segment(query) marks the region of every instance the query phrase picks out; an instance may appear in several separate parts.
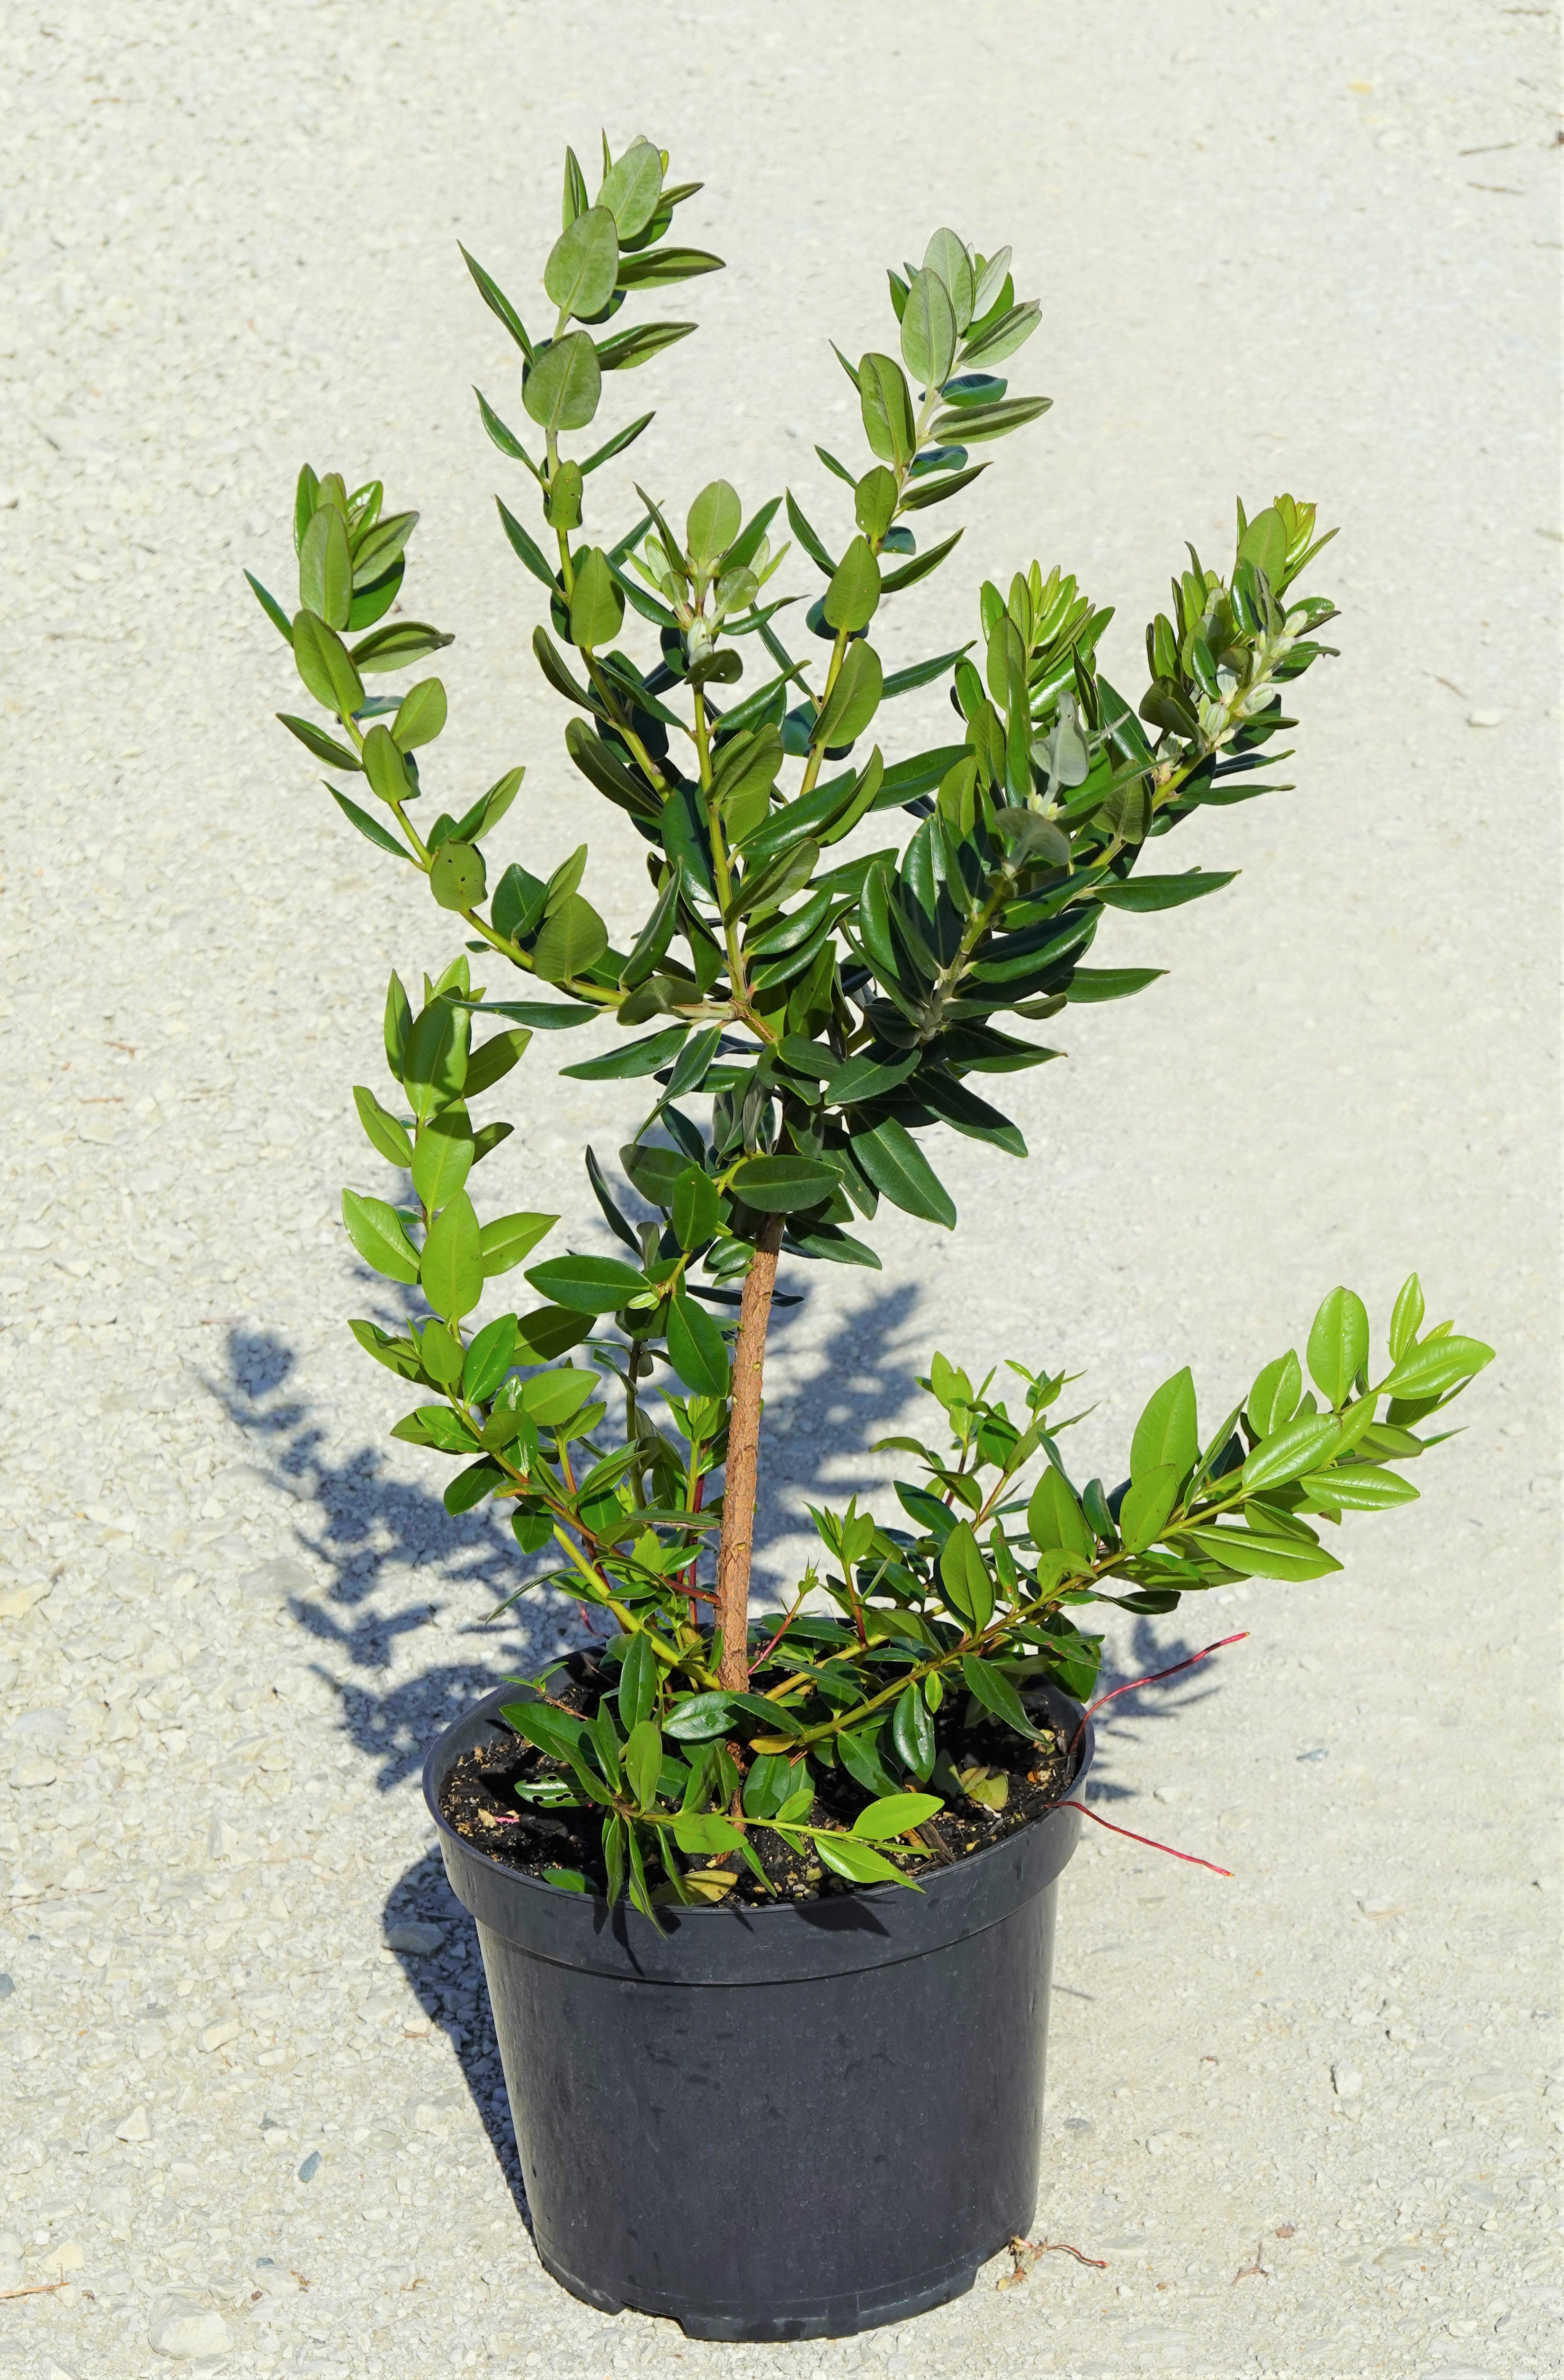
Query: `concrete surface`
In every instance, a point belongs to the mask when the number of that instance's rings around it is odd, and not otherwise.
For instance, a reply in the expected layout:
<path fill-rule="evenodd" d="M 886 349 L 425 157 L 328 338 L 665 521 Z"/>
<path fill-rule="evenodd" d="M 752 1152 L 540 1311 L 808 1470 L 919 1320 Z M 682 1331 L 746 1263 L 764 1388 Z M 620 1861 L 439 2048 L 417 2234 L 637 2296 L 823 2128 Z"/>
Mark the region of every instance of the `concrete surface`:
<path fill-rule="evenodd" d="M 1552 1341 L 1557 1208 L 1557 25 L 1542 9 L 1202 5 L 254 5 L 13 10 L 3 28 L 6 1234 L 3 1587 L 9 1972 L 0 2370 L 71 2379 L 221 2367 L 236 2374 L 1520 2374 L 1557 2370 L 1558 2058 Z M 1105 1467 L 1150 1387 L 1187 1357 L 1210 1411 L 1306 1326 L 1338 1279 L 1382 1316 L 1414 1263 L 1434 1310 L 1495 1342 L 1423 1502 L 1352 1530 L 1344 1580 L 1190 1609 L 1112 1645 L 1117 1675 L 1245 1623 L 1253 1633 L 1209 1670 L 1118 1705 L 1097 1806 L 1236 1871 L 1230 1883 L 1096 1830 L 1064 1886 L 1041 2236 L 1106 2263 L 1044 2255 L 1026 2283 L 856 2342 L 752 2350 L 697 2347 L 646 2320 L 609 2323 L 542 2277 L 513 2202 L 504 2111 L 464 1921 L 429 1858 L 418 1749 L 445 1713 L 524 1653 L 548 1651 L 558 1612 L 485 1633 L 500 1542 L 475 1523 L 452 1530 L 430 1472 L 383 1431 L 396 1410 L 340 1318 L 365 1295 L 335 1217 L 343 1182 L 378 1187 L 347 1100 L 374 1080 L 386 966 L 441 960 L 448 935 L 350 832 L 272 721 L 294 698 L 281 647 L 250 604 L 241 564 L 285 586 L 288 494 L 300 459 L 382 476 L 426 515 L 415 545 L 418 609 L 456 631 L 442 782 L 474 790 L 523 758 L 505 852 L 554 861 L 586 833 L 615 922 L 629 916 L 640 862 L 610 813 L 584 806 L 526 645 L 532 585 L 501 545 L 489 500 L 511 469 L 486 444 L 468 383 L 515 402 L 511 358 L 455 253 L 530 287 L 555 222 L 561 151 L 644 128 L 709 186 L 680 221 L 730 260 L 693 288 L 701 333 L 622 393 L 660 419 L 633 459 L 675 502 L 720 469 L 758 498 L 790 478 L 832 515 L 810 445 L 852 436 L 833 333 L 849 349 L 887 336 L 882 270 L 949 219 L 983 245 L 1011 240 L 1044 329 L 1014 383 L 1048 389 L 1055 410 L 996 455 L 964 546 L 900 620 L 897 660 L 963 634 L 987 571 L 1058 558 L 1120 605 L 1109 665 L 1138 681 L 1141 625 L 1182 554 L 1226 547 L 1234 499 L 1313 495 L 1343 528 L 1312 583 L 1337 593 L 1340 659 L 1304 684 L 1295 791 L 1183 832 L 1178 864 L 1242 865 L 1220 899 L 1159 919 L 1119 919 L 1097 954 L 1171 967 L 1151 995 L 1068 1019 L 1070 1061 L 1014 1080 L 1026 1165 L 950 1143 L 942 1163 L 965 1216 L 953 1240 L 893 1219 L 879 1279 L 816 1275 L 782 1339 L 770 1436 L 773 1588 L 794 1554 L 803 1495 L 885 1476 L 855 1451 L 914 1406 L 913 1375 L 941 1346 L 1087 1369 Z M 516 1078 L 522 1131 L 494 1161 L 521 1203 L 584 1208 L 576 1144 L 613 1148 L 623 1102 L 552 1083 L 540 1050 Z"/>

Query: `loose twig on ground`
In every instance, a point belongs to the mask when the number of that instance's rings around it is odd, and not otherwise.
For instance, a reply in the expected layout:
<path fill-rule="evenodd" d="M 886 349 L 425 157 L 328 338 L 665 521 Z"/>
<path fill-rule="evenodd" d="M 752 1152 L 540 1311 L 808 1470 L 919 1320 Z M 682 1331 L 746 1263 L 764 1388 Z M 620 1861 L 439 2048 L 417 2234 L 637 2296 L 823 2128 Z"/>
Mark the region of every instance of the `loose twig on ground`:
<path fill-rule="evenodd" d="M 1033 2267 L 1044 2252 L 1054 2252 L 1068 2253 L 1083 2265 L 1097 2269 L 1107 2269 L 1106 2260 L 1092 2258 L 1068 2243 L 1041 2240 L 1033 2242 L 1015 2237 L 1007 2243 L 1013 2264 L 1013 2270 L 995 2283 L 998 2289 L 1007 2289 L 1027 2280 Z"/>
<path fill-rule="evenodd" d="M 1262 2277 L 1269 2281 L 1272 2277 L 1263 2265 L 1263 2239 L 1257 2239 L 1255 2263 L 1250 2266 L 1240 2268 L 1233 2277 L 1233 2287 L 1243 2277 Z"/>
<path fill-rule="evenodd" d="M 32 2295 L 53 2293 L 69 2286 L 68 2282 L 63 2278 L 54 2283 L 33 2285 L 0 2292 L 0 2300 L 17 2299 Z"/>

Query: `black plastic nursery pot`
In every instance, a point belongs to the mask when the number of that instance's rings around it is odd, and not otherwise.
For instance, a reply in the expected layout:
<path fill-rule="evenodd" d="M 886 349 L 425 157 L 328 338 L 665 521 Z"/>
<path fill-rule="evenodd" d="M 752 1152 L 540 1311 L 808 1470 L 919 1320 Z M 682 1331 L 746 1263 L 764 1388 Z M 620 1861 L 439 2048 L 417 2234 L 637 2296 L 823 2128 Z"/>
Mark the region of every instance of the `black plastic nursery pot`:
<path fill-rule="evenodd" d="M 452 1888 L 476 1920 L 536 2243 L 552 2277 L 593 2307 L 673 2317 L 691 2338 L 739 2341 L 843 2336 L 914 2315 L 968 2290 L 980 2265 L 1031 2224 L 1037 2197 L 1057 1882 L 1078 1840 L 1080 1815 L 1062 1806 L 966 1859 L 926 1875 L 921 1893 L 886 1885 L 810 1902 L 662 1912 L 663 1937 L 636 1911 L 532 1879 L 476 1850 L 441 1816 L 440 1791 L 455 1760 L 485 1740 L 515 1687 L 482 1699 L 430 1749 L 423 1780 Z M 1049 1715 L 1073 1731 L 1080 1710 L 1054 1694 Z M 1093 1753 L 1089 1728 L 1071 1791 L 1077 1792 Z"/>

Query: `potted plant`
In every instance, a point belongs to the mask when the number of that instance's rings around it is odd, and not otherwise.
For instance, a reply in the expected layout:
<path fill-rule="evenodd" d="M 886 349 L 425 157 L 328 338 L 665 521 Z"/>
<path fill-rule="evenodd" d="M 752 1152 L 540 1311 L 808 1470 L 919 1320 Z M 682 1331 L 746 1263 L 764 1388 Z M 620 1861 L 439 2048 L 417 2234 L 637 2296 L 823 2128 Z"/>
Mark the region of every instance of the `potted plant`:
<path fill-rule="evenodd" d="M 693 324 L 613 319 L 626 301 L 720 266 L 669 237 L 687 185 L 639 138 L 588 183 L 573 153 L 533 327 L 472 257 L 472 278 L 520 352 L 524 431 L 479 408 L 533 503 L 534 527 L 502 501 L 503 532 L 537 589 L 536 662 L 568 710 L 568 757 L 647 849 L 649 911 L 622 950 L 585 892 L 586 844 L 544 873 L 491 856 L 523 781 L 519 766 L 442 809 L 422 779 L 448 714 L 444 685 L 419 668 L 449 638 L 401 607 L 412 513 L 307 467 L 297 486 L 297 606 L 255 588 L 321 714 L 283 722 L 332 772 L 331 795 L 358 832 L 422 876 L 462 943 L 416 991 L 391 976 L 383 1026 L 393 1102 L 354 1091 L 370 1146 L 410 1183 L 404 1203 L 345 1191 L 346 1229 L 368 1266 L 406 1292 L 403 1312 L 350 1328 L 418 1399 L 392 1434 L 454 1463 L 447 1509 L 500 1501 L 534 1571 L 583 1605 L 590 1645 L 478 1706 L 432 1749 L 425 1779 L 454 1888 L 477 1917 L 539 2249 L 551 2272 L 589 2302 L 674 2315 L 693 2336 L 755 2338 L 845 2333 L 941 2301 L 1032 2218 L 1055 1888 L 1078 1834 L 1099 1643 L 1086 1624 L 1094 1603 L 1149 1614 L 1241 1578 L 1314 1579 L 1339 1569 L 1321 1527 L 1412 1500 L 1421 1433 L 1492 1353 L 1425 1317 L 1416 1277 L 1400 1291 L 1378 1356 L 1362 1301 L 1341 1287 L 1211 1427 L 1185 1368 L 1160 1387 L 1135 1426 L 1121 1485 L 1071 1476 L 1061 1373 L 1012 1365 L 1004 1389 L 935 1353 L 924 1382 L 939 1424 L 886 1442 L 911 1459 L 895 1521 L 856 1508 L 811 1512 L 819 1550 L 777 1614 L 749 1609 L 765 1349 L 778 1263 L 878 1265 L 867 1234 L 883 1200 L 943 1230 L 958 1219 L 928 1149 L 946 1127 L 1024 1157 L 1019 1130 L 976 1087 L 1055 1054 L 1011 1027 L 1144 990 L 1158 971 L 1087 964 L 1105 912 L 1151 913 L 1218 892 L 1228 875 L 1158 867 L 1158 844 L 1204 806 L 1255 799 L 1331 603 L 1297 587 L 1320 548 L 1313 507 L 1286 496 L 1247 517 L 1225 576 L 1194 554 L 1147 635 L 1149 687 L 1133 707 L 1097 666 L 1109 619 L 1058 566 L 982 587 L 976 620 L 940 654 L 888 671 L 878 649 L 891 600 L 938 569 L 960 540 L 923 522 L 988 468 L 988 448 L 1045 411 L 999 372 L 1037 326 L 1038 302 L 1016 298 L 1008 248 L 985 256 L 944 228 L 891 285 L 887 349 L 838 357 L 855 392 L 867 459 L 818 452 L 832 504 L 745 504 L 725 480 L 599 528 L 593 476 L 643 434 L 650 413 L 598 439 L 605 376 L 643 366 Z M 479 1215 L 471 1181 L 512 1128 L 474 1112 L 538 1038 L 612 1020 L 622 1033 L 563 1072 L 579 1082 L 645 1080 L 650 1111 L 611 1172 L 588 1149 L 587 1174 L 617 1252 L 529 1209 Z M 950 741 L 903 755 L 890 732 L 897 695 L 949 679 Z M 802 593 L 779 592 L 783 563 L 816 573 Z"/>

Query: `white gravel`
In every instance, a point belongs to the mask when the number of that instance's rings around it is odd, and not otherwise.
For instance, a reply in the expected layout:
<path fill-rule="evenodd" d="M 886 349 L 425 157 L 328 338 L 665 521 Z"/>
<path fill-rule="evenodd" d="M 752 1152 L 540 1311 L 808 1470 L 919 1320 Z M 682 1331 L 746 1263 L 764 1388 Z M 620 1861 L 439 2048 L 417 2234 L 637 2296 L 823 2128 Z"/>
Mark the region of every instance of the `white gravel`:
<path fill-rule="evenodd" d="M 309 6 L 304 0 L 11 11 L 1 32 L 0 587 L 7 615 L 1 2054 L 15 2064 L 0 2208 L 0 2374 L 1540 2374 L 1558 2368 L 1553 1396 L 1555 26 L 1540 10 L 1032 5 Z M 1412 1513 L 1353 1528 L 1347 1581 L 1265 1588 L 1116 1641 L 1118 1669 L 1248 1624 L 1245 1645 L 1109 1730 L 1098 1806 L 1237 1871 L 1230 1884 L 1096 1832 L 1065 1880 L 1037 2234 L 1107 2262 L 1046 2254 L 1025 2283 L 852 2343 L 724 2350 L 644 2319 L 605 2321 L 541 2274 L 513 2199 L 514 2164 L 470 1928 L 432 1859 L 414 1777 L 443 1715 L 560 1636 L 559 1614 L 524 1606 L 509 1632 L 478 1633 L 505 1561 L 477 1519 L 446 1524 L 430 1470 L 384 1434 L 389 1378 L 370 1370 L 339 1318 L 373 1294 L 334 1220 L 339 1186 L 379 1187 L 347 1102 L 376 1079 L 383 973 L 446 955 L 447 935 L 338 820 L 269 712 L 292 699 L 280 649 L 237 577 L 285 582 L 287 492 L 300 458 L 383 474 L 422 508 L 418 609 L 457 631 L 442 768 L 458 789 L 531 764 L 511 848 L 561 857 L 580 838 L 557 715 L 531 669 L 532 590 L 500 545 L 489 492 L 507 468 L 482 440 L 468 392 L 513 393 L 504 344 L 467 285 L 455 241 L 519 285 L 555 217 L 561 147 L 642 128 L 705 176 L 686 237 L 711 238 L 731 269 L 696 286 L 706 334 L 653 367 L 630 393 L 661 420 L 635 457 L 675 493 L 719 468 L 758 496 L 790 475 L 818 494 L 810 446 L 846 395 L 822 335 L 882 335 L 881 270 L 939 219 L 1012 241 L 1046 332 L 1024 352 L 1057 408 L 1000 452 L 957 560 L 903 616 L 906 659 L 988 570 L 1060 557 L 1121 601 L 1109 665 L 1133 677 L 1141 623 L 1191 537 L 1225 543 L 1235 491 L 1319 499 L 1344 532 L 1318 573 L 1346 610 L 1342 658 L 1305 682 L 1296 792 L 1188 829 L 1181 864 L 1243 865 L 1220 900 L 1162 919 L 1120 921 L 1114 949 L 1173 967 L 1133 1007 L 1071 1016 L 1072 1062 L 1012 1080 L 1026 1168 L 957 1143 L 945 1167 L 969 1220 L 955 1240 L 892 1221 L 879 1281 L 813 1281 L 777 1366 L 810 1401 L 774 1409 L 780 1538 L 806 1493 L 884 1476 L 855 1451 L 891 1423 L 928 1348 L 1089 1366 L 1108 1456 L 1146 1391 L 1187 1355 L 1209 1399 L 1241 1387 L 1335 1279 L 1385 1308 L 1402 1273 L 1493 1342 L 1468 1429 L 1430 1463 Z M 517 1140 L 494 1162 L 521 1201 L 581 1212 L 576 1143 L 619 1138 L 614 1099 L 527 1065 Z M 600 808 L 588 814 L 616 924 L 640 864 Z"/>

